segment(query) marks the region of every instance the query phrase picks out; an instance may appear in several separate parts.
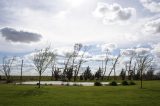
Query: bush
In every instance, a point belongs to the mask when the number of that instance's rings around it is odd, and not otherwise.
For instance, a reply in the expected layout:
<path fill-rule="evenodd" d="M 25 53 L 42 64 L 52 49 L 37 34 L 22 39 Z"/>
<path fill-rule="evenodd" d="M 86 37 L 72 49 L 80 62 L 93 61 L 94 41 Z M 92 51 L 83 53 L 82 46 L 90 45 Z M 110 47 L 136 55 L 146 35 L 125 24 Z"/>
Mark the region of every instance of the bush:
<path fill-rule="evenodd" d="M 47 84 L 51 86 L 53 85 L 51 84 Z"/>
<path fill-rule="evenodd" d="M 78 84 L 74 83 L 73 86 L 80 86 Z"/>
<path fill-rule="evenodd" d="M 117 82 L 115 81 L 113 81 L 108 84 L 112 86 L 117 86 Z"/>
<path fill-rule="evenodd" d="M 136 83 L 132 81 L 128 83 L 130 84 L 128 85 L 136 85 Z"/>
<path fill-rule="evenodd" d="M 101 82 L 96 82 L 95 81 L 94 86 L 102 86 Z"/>
<path fill-rule="evenodd" d="M 122 84 L 122 85 L 126 86 L 124 85 L 129 85 L 127 81 L 123 81 Z"/>
<path fill-rule="evenodd" d="M 68 82 L 66 85 L 66 86 L 70 86 Z"/>

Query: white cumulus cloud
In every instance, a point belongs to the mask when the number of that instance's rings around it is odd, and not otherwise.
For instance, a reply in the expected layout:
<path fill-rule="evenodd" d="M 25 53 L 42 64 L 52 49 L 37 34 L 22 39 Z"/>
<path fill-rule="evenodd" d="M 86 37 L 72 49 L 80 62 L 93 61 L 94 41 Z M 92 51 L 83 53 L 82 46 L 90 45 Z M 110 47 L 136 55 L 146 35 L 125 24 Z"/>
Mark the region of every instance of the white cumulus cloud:
<path fill-rule="evenodd" d="M 101 48 L 102 52 L 106 52 L 107 51 L 111 52 L 118 47 L 117 46 L 117 45 L 113 43 L 109 43 L 101 45 Z"/>
<path fill-rule="evenodd" d="M 142 32 L 145 33 L 153 34 L 158 33 L 160 33 L 160 18 L 156 18 L 158 19 L 154 19 L 149 21 L 145 24 L 144 25 Z"/>
<path fill-rule="evenodd" d="M 157 2 L 153 0 L 140 0 L 143 6 L 151 12 L 156 13 L 160 12 L 160 1 L 158 2 Z"/>
<path fill-rule="evenodd" d="M 94 16 L 97 17 L 102 18 L 103 23 L 106 24 L 119 23 L 124 22 L 130 19 L 136 14 L 136 10 L 133 8 L 129 7 L 125 8 L 121 7 L 122 6 L 116 3 L 112 4 L 103 3 L 101 2 L 99 3 L 98 3 L 96 8 L 94 12 L 93 13 Z"/>

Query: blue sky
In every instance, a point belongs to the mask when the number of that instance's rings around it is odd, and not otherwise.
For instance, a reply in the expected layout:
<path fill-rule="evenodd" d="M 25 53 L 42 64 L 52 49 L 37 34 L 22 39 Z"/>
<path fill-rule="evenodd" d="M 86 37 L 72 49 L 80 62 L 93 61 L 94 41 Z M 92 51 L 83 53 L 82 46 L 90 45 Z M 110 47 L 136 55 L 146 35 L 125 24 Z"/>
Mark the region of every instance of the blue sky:
<path fill-rule="evenodd" d="M 53 49 L 57 49 L 59 53 L 60 52 L 65 52 L 73 47 L 74 43 L 82 43 L 91 46 L 91 48 L 88 52 L 93 58 L 97 55 L 103 55 L 102 49 L 106 44 L 108 48 L 111 45 L 116 45 L 112 52 L 112 55 L 116 55 L 123 49 L 135 49 L 140 48 L 143 50 L 149 48 L 150 52 L 157 58 L 156 62 L 160 60 L 160 14 L 160 0 L 35 0 L 0 0 L 0 55 L 1 61 L 3 56 L 11 56 L 24 57 L 32 53 L 36 49 L 40 49 L 45 47 L 51 44 Z"/>

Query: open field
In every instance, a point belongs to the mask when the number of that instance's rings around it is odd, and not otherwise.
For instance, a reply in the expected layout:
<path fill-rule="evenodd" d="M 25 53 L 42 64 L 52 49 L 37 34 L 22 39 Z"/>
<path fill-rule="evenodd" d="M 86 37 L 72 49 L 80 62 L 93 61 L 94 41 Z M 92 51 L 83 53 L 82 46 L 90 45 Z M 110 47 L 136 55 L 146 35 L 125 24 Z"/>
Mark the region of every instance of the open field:
<path fill-rule="evenodd" d="M 137 82 L 138 84 L 134 86 L 93 86 L 89 87 L 77 86 L 43 86 L 39 89 L 35 87 L 37 86 L 25 85 L 4 84 L 0 84 L 0 106 L 24 106 L 22 105 L 29 106 L 34 106 L 38 105 L 45 106 L 51 105 L 58 106 L 56 105 L 75 106 L 104 106 L 109 105 L 109 106 L 113 105 L 117 105 L 126 106 L 124 105 L 131 106 L 160 106 L 160 81 L 144 81 L 144 88 L 142 89 L 139 88 L 139 83 Z"/>

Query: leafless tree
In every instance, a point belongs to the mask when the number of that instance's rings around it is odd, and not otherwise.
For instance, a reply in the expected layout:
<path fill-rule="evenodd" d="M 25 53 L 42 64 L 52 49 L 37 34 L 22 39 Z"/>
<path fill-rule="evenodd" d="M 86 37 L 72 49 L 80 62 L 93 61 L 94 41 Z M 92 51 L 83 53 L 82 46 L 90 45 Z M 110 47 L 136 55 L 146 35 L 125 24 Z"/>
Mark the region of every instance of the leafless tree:
<path fill-rule="evenodd" d="M 20 80 L 20 84 L 22 84 L 22 78 L 23 66 L 23 60 L 22 58 L 21 67 L 21 73 Z"/>
<path fill-rule="evenodd" d="M 44 72 L 48 67 L 50 65 L 54 58 L 55 57 L 53 52 L 50 51 L 50 47 L 47 47 L 47 48 L 36 51 L 36 53 L 35 53 L 33 58 L 33 62 L 36 68 L 34 69 L 38 72 L 39 76 L 39 83 L 38 84 L 40 89 L 41 82 L 40 84 L 41 80 L 41 77 Z"/>
<path fill-rule="evenodd" d="M 138 71 L 140 71 L 140 76 L 141 84 L 141 88 L 142 88 L 143 74 L 146 70 L 150 67 L 153 60 L 153 58 L 148 54 L 146 55 L 137 55 L 136 62 L 137 60 Z"/>
<path fill-rule="evenodd" d="M 133 79 L 135 79 L 136 71 L 137 65 L 136 61 L 134 64 L 133 71 Z"/>
<path fill-rule="evenodd" d="M 103 80 L 106 73 L 107 67 L 107 65 L 109 61 L 108 53 L 109 55 L 109 50 L 106 51 L 106 52 L 105 65 L 104 71 L 102 77 Z M 103 68 L 102 67 L 102 69 L 103 69 Z"/>
<path fill-rule="evenodd" d="M 135 68 L 135 63 L 133 68 L 132 66 L 133 62 L 133 61 L 135 58 L 136 54 L 134 53 L 132 53 L 129 60 L 128 73 L 128 79 L 131 80 L 132 80 L 133 75 Z"/>
<path fill-rule="evenodd" d="M 2 68 L 1 72 L 5 75 L 6 79 L 6 81 L 7 83 L 11 81 L 11 76 L 10 73 L 11 75 L 11 70 L 13 63 L 15 59 L 15 57 L 10 58 L 4 57 L 3 58 Z"/>
<path fill-rule="evenodd" d="M 114 61 L 110 72 L 108 76 L 108 81 L 109 79 L 111 74 L 114 69 L 114 79 L 115 81 L 116 74 L 115 70 L 116 72 L 116 66 L 121 55 L 120 54 L 116 57 L 116 59 L 112 61 Z"/>
<path fill-rule="evenodd" d="M 74 71 L 74 81 L 76 81 L 78 75 L 82 64 L 86 62 L 85 60 L 84 62 L 84 56 L 86 52 L 89 48 L 86 46 L 84 46 L 84 50 L 82 55 L 81 55 L 79 60 L 78 60 L 76 69 Z"/>
<path fill-rule="evenodd" d="M 53 57 L 54 55 L 53 60 L 51 63 L 51 72 L 52 74 L 51 79 L 52 81 L 54 77 L 54 73 L 58 73 L 54 71 L 57 71 L 56 68 L 57 55 L 55 54 L 54 53 Z"/>
<path fill-rule="evenodd" d="M 65 80 L 66 80 L 67 74 L 66 76 L 67 71 L 71 66 L 70 65 L 71 63 L 70 62 L 72 58 L 72 53 L 68 53 L 70 52 L 66 53 L 64 63 L 64 69 L 62 75 L 62 79 Z"/>
<path fill-rule="evenodd" d="M 80 60 L 79 65 L 78 65 L 75 63 L 76 61 L 77 56 L 78 58 L 79 53 L 82 48 L 82 44 L 78 43 L 77 42 L 74 46 L 74 49 L 72 53 L 67 53 L 65 57 L 66 57 L 65 61 L 66 60 L 64 63 L 65 65 L 63 74 L 65 74 L 67 71 L 68 70 L 72 71 L 71 70 L 74 72 L 74 76 L 76 76 L 79 71 L 81 65 L 83 61 L 82 61 L 84 54 L 82 56 Z M 67 75 L 63 75 L 64 77 Z"/>

